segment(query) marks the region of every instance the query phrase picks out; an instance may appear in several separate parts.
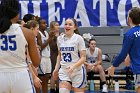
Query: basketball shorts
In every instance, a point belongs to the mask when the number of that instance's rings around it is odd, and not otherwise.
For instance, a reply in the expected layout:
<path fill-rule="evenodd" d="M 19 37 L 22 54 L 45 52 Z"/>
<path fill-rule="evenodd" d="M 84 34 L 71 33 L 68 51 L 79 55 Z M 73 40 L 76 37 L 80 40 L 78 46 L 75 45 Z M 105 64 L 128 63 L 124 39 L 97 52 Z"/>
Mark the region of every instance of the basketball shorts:
<path fill-rule="evenodd" d="M 27 70 L 20 70 L 22 71 L 14 72 L 0 72 L 0 93 L 36 93 L 32 80 L 31 75 Z"/>
<path fill-rule="evenodd" d="M 49 57 L 41 57 L 41 61 L 39 66 L 38 69 L 38 74 L 45 74 L 48 73 L 46 74 L 51 73 L 52 65 L 51 66 L 51 61 Z"/>
<path fill-rule="evenodd" d="M 70 75 L 67 73 L 66 68 L 61 67 L 59 70 L 59 76 L 60 82 L 63 81 L 68 81 L 72 82 L 72 87 L 77 88 L 84 88 L 87 84 L 86 71 L 84 66 L 82 66 L 79 68 L 74 70 L 72 74 Z"/>

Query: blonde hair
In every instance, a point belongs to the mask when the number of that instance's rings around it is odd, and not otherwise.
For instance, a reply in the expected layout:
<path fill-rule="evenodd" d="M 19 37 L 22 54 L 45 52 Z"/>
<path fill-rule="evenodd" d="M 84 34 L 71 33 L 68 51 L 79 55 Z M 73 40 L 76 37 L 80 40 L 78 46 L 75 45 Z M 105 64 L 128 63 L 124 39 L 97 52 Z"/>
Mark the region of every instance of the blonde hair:
<path fill-rule="evenodd" d="M 28 28 L 29 29 L 33 27 L 34 28 L 40 25 L 39 24 L 38 22 L 34 20 L 32 20 L 28 21 L 25 25 L 24 23 L 24 27 Z"/>
<path fill-rule="evenodd" d="M 50 31 L 53 31 L 55 28 L 55 24 L 59 22 L 55 21 L 52 21 L 50 24 Z"/>

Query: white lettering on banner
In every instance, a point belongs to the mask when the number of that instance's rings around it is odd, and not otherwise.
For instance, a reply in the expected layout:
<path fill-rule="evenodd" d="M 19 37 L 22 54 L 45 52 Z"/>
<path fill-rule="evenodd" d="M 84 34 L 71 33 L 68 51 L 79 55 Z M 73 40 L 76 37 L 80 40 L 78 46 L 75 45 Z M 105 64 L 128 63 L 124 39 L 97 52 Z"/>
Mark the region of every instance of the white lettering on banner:
<path fill-rule="evenodd" d="M 107 0 L 99 0 L 101 1 L 97 0 L 93 0 L 93 9 L 96 9 L 97 2 L 99 1 L 100 3 L 100 26 L 107 26 L 107 7 L 106 9 L 107 5 Z M 113 8 L 113 0 L 108 0 L 109 4 L 110 2 L 111 8 L 112 10 Z"/>
<path fill-rule="evenodd" d="M 22 19 L 24 15 L 29 13 L 33 13 L 35 15 L 41 16 L 45 15 L 44 18 L 45 16 L 44 20 L 45 18 L 48 22 L 49 23 L 56 20 L 59 21 L 61 27 L 63 27 L 66 19 L 68 17 L 73 17 L 73 16 L 66 15 L 68 14 L 66 13 L 70 11 L 65 11 L 67 10 L 66 8 L 72 9 L 71 8 L 70 6 L 68 7 L 64 5 L 68 5 L 66 3 L 72 4 L 76 5 L 76 10 L 72 10 L 71 14 L 72 13 L 75 13 L 70 15 L 74 15 L 74 17 L 78 22 L 81 22 L 81 26 L 85 27 L 90 26 L 94 26 L 94 24 L 100 26 L 108 26 L 107 21 L 111 19 L 109 17 L 107 20 L 107 16 L 111 16 L 106 14 L 112 14 L 113 16 L 112 15 L 111 20 L 112 18 L 116 19 L 115 20 L 109 23 L 109 26 L 114 26 L 114 24 L 125 26 L 127 25 L 126 16 L 127 18 L 126 14 L 128 13 L 128 10 L 126 10 L 126 5 L 127 7 L 127 9 L 133 7 L 139 7 L 140 5 L 140 1 L 138 0 L 116 0 L 116 4 L 115 2 L 114 4 L 115 0 L 91 0 L 92 3 L 93 1 L 93 9 L 91 5 L 91 10 L 91 11 L 95 11 L 96 12 L 95 13 L 93 12 L 88 11 L 89 8 L 90 10 L 90 6 L 89 6 L 85 4 L 89 4 L 91 2 L 84 0 L 75 0 L 75 2 L 72 0 L 73 2 L 70 3 L 70 0 L 69 1 L 65 0 L 19 0 L 19 1 L 21 5 L 21 17 Z M 45 9 L 41 9 L 43 8 L 39 5 L 43 3 L 45 7 Z M 90 20 L 92 16 L 98 19 L 92 20 Z M 111 12 L 106 10 L 108 9 L 112 9 Z M 97 5 L 99 5 L 98 8 L 100 9 L 97 9 Z M 33 11 L 32 8 L 32 3 L 33 5 Z M 65 13 L 61 15 L 60 15 L 61 13 Z M 99 13 L 99 17 L 98 14 L 97 14 L 94 14 L 97 13 Z M 119 18 L 115 18 L 116 16 Z M 116 10 L 115 12 L 113 11 Z M 56 4 L 57 2 L 57 6 Z M 115 8 L 114 6 L 115 4 Z M 46 17 L 47 15 L 47 19 Z M 29 9 L 31 10 L 28 10 Z M 117 12 L 117 15 L 116 14 Z M 117 20 L 119 21 L 116 21 Z"/>
<path fill-rule="evenodd" d="M 74 17 L 79 23 L 80 21 L 82 25 L 86 26 L 90 26 L 90 23 L 88 17 L 87 12 L 85 8 L 85 6 L 83 0 L 79 0 L 77 6 L 76 11 Z M 77 17 L 79 13 L 79 17 L 81 18 L 77 18 Z"/>
<path fill-rule="evenodd" d="M 125 10 L 126 5 L 125 7 L 126 3 L 127 0 L 120 0 L 119 4 L 118 5 L 118 14 L 117 12 L 118 16 L 118 19 L 121 21 L 119 21 L 121 25 L 126 26 L 127 25 L 126 20 L 123 19 L 126 19 L 126 12 L 124 12 Z"/>
<path fill-rule="evenodd" d="M 56 13 L 55 10 L 55 2 L 57 2 L 61 3 L 62 9 L 65 9 L 64 2 L 64 0 L 48 0 L 48 8 L 49 6 L 48 10 L 49 8 L 48 13 L 49 11 L 48 15 L 49 13 L 49 18 L 47 19 L 49 19 L 48 22 L 49 20 L 49 24 L 51 21 L 55 21 L 55 16 L 57 19 L 57 21 L 60 21 L 60 15 L 61 17 L 60 12 L 61 12 L 59 7 L 58 9 L 57 7 Z M 63 26 L 65 21 L 65 17 L 64 19 L 63 17 L 62 22 L 60 25 L 61 26 Z"/>
<path fill-rule="evenodd" d="M 138 1 L 139 0 L 131 0 L 132 4 L 132 7 L 140 7 L 140 5 Z"/>
<path fill-rule="evenodd" d="M 42 1 L 43 0 L 39 1 L 40 0 L 36 1 L 32 1 L 33 5 L 34 13 L 33 14 L 37 16 L 40 16 L 40 4 Z"/>
<path fill-rule="evenodd" d="M 19 1 L 21 5 L 21 11 L 22 9 L 21 13 L 21 17 L 22 19 L 24 15 L 27 14 L 28 14 L 28 5 L 29 1 Z"/>
<path fill-rule="evenodd" d="M 120 0 L 119 4 L 118 5 L 118 14 L 117 12 L 118 15 L 118 19 L 121 21 L 119 21 L 121 25 L 126 26 L 127 25 L 127 21 L 123 19 L 126 19 L 126 12 L 123 11 L 126 11 L 126 7 L 125 9 L 127 0 Z M 140 6 L 138 0 L 131 0 L 132 6 L 133 7 L 139 7 Z"/>

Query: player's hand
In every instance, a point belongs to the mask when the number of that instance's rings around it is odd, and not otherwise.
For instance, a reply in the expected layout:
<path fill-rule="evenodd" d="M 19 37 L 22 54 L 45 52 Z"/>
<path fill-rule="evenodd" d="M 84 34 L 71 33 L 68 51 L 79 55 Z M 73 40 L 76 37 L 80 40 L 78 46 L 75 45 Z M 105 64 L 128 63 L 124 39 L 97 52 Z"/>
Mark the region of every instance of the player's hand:
<path fill-rule="evenodd" d="M 50 31 L 49 33 L 49 37 L 51 37 L 51 38 L 55 36 L 55 31 Z"/>
<path fill-rule="evenodd" d="M 72 65 L 68 67 L 67 66 L 66 70 L 69 75 L 72 76 L 74 75 L 74 71 L 73 73 L 74 69 L 74 66 Z"/>
<path fill-rule="evenodd" d="M 54 70 L 53 73 L 53 78 L 54 80 L 58 80 L 58 70 Z"/>
<path fill-rule="evenodd" d="M 73 70 L 72 66 L 70 66 L 67 68 L 66 69 L 69 74 L 73 74 L 72 73 L 74 69 Z"/>
<path fill-rule="evenodd" d="M 87 69 L 92 70 L 93 68 L 93 64 L 89 63 L 87 66 Z"/>
<path fill-rule="evenodd" d="M 36 88 L 42 89 L 41 81 L 42 82 L 37 76 L 35 77 L 34 77 L 33 81 Z"/>
<path fill-rule="evenodd" d="M 106 71 L 108 71 L 108 75 L 110 76 L 114 76 L 115 68 L 114 66 L 110 66 Z"/>

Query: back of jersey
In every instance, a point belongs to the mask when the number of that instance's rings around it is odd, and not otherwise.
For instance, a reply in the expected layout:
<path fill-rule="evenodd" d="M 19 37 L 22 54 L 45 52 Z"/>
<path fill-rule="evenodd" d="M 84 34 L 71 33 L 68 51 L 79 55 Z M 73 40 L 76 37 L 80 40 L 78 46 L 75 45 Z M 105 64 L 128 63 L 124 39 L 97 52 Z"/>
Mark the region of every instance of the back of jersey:
<path fill-rule="evenodd" d="M 27 66 L 25 59 L 26 61 L 26 55 L 25 55 L 27 44 L 27 42 L 22 31 L 20 26 L 17 24 L 12 24 L 10 27 L 5 33 L 1 34 L 0 35 L 0 72 L 11 71 L 15 71 L 20 70 L 28 67 Z"/>

